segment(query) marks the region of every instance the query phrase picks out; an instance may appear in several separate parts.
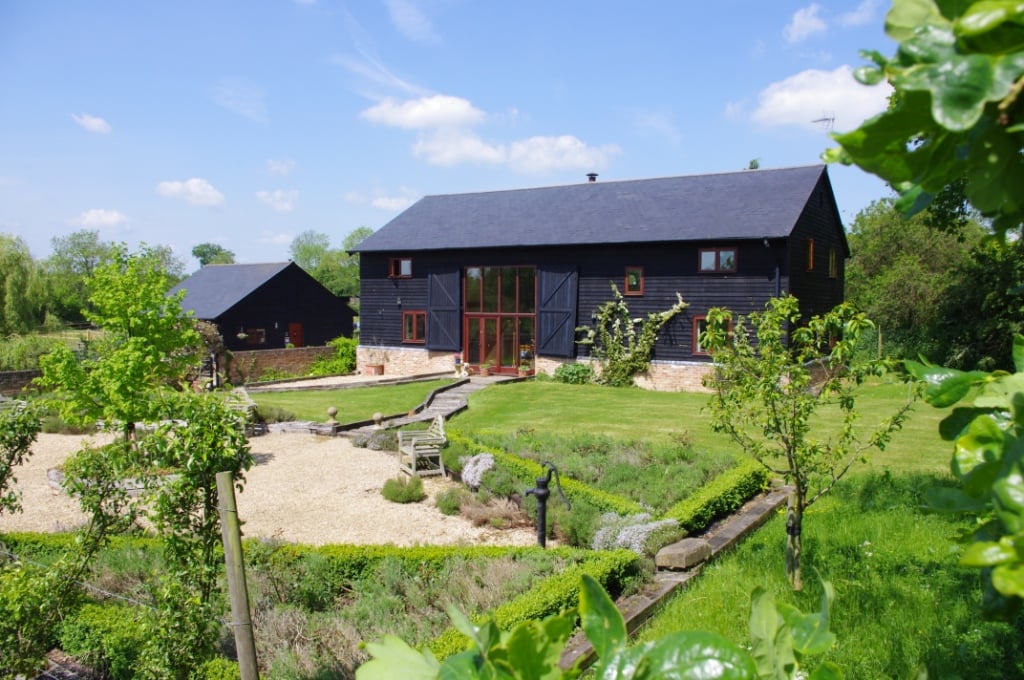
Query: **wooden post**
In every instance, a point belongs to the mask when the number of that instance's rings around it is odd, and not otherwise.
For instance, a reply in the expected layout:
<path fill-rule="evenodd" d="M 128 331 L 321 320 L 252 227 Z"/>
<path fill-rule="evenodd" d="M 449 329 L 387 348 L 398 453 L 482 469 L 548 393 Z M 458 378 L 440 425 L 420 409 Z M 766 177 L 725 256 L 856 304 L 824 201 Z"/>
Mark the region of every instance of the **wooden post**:
<path fill-rule="evenodd" d="M 239 524 L 233 485 L 233 474 L 229 472 L 216 473 L 216 479 L 219 502 L 219 511 L 232 616 L 232 625 L 238 657 L 241 680 L 259 680 L 255 643 L 249 605 Z"/>

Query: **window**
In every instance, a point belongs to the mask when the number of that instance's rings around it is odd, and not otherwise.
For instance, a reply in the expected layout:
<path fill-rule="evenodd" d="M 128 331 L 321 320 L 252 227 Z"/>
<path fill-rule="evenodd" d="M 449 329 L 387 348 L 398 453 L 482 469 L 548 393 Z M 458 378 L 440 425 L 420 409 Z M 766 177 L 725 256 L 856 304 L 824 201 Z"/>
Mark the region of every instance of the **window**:
<path fill-rule="evenodd" d="M 426 311 L 403 311 L 403 332 L 402 339 L 404 343 L 425 343 L 426 315 Z"/>
<path fill-rule="evenodd" d="M 266 344 L 266 332 L 264 328 L 247 328 L 237 336 L 244 341 L 246 345 L 252 346 Z"/>
<path fill-rule="evenodd" d="M 732 272 L 736 271 L 736 250 L 733 248 L 715 248 L 713 249 L 701 249 L 699 253 L 699 270 L 702 272 Z"/>
<path fill-rule="evenodd" d="M 837 252 L 834 247 L 829 249 L 829 278 L 838 278 L 838 267 Z"/>
<path fill-rule="evenodd" d="M 699 355 L 709 355 L 710 353 L 701 341 L 701 337 L 708 327 L 706 316 L 696 316 L 693 320 L 692 354 Z M 728 330 L 731 332 L 731 325 Z"/>
<path fill-rule="evenodd" d="M 625 271 L 625 280 L 624 295 L 633 295 L 638 296 L 644 294 L 644 271 L 642 267 L 627 267 Z"/>
<path fill-rule="evenodd" d="M 814 270 L 814 266 L 815 246 L 813 237 L 806 240 L 806 271 L 810 272 Z"/>
<path fill-rule="evenodd" d="M 388 274 L 389 278 L 408 278 L 412 276 L 412 268 L 411 259 L 407 258 L 393 258 L 389 260 L 389 269 Z"/>

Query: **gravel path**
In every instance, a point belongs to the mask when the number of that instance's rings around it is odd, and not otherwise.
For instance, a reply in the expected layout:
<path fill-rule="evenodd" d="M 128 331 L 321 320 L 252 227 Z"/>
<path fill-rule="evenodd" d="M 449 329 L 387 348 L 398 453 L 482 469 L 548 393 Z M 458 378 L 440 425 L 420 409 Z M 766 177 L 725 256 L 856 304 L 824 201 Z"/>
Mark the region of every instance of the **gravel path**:
<path fill-rule="evenodd" d="M 272 537 L 283 541 L 320 545 L 334 543 L 416 545 L 532 545 L 536 539 L 532 529 L 500 530 L 476 527 L 462 517 L 446 517 L 434 507 L 435 495 L 456 483 L 435 478 L 424 478 L 428 499 L 416 504 L 398 504 L 389 502 L 380 494 L 384 481 L 399 475 L 397 459 L 390 453 L 356 448 L 345 438 L 281 432 L 251 439 L 251 450 L 258 463 L 247 473 L 244 491 L 236 499 L 245 537 Z M 24 513 L 0 516 L 0 532 L 25 531 L 51 532 L 72 529 L 84 520 L 77 503 L 49 484 L 46 474 L 80 446 L 83 440 L 97 440 L 74 435 L 41 434 L 33 449 L 33 456 L 16 472 Z"/>

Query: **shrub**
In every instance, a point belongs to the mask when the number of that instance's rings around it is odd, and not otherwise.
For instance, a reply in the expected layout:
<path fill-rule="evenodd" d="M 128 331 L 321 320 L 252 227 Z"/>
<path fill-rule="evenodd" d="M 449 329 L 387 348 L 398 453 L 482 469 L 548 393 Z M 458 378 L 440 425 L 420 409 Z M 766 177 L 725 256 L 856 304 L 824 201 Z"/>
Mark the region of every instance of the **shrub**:
<path fill-rule="evenodd" d="M 594 372 L 589 364 L 576 362 L 572 363 L 562 364 L 555 369 L 553 377 L 556 382 L 571 384 L 586 384 L 594 382 Z"/>
<path fill-rule="evenodd" d="M 395 431 L 381 429 L 368 432 L 362 432 L 354 434 L 351 439 L 353 446 L 360 448 L 366 448 L 377 451 L 398 451 L 398 438 Z"/>
<path fill-rule="evenodd" d="M 493 455 L 486 453 L 481 453 L 471 457 L 464 462 L 461 473 L 461 478 L 463 482 L 472 489 L 476 490 L 480 488 L 484 474 L 493 468 L 495 463 Z"/>
<path fill-rule="evenodd" d="M 141 649 L 146 645 L 144 627 L 140 626 L 136 616 L 127 607 L 95 604 L 86 604 L 74 615 L 65 620 L 58 635 L 62 650 L 85 664 L 103 672 L 113 680 L 130 679 L 135 677 L 134 668 Z"/>
<path fill-rule="evenodd" d="M 316 376 L 342 375 L 354 373 L 356 365 L 356 351 L 358 343 L 356 339 L 341 336 L 330 341 L 326 344 L 335 350 L 333 355 L 319 357 L 314 361 L 309 370 L 309 375 Z"/>
<path fill-rule="evenodd" d="M 209 661 L 204 664 L 199 675 L 204 680 L 240 680 L 241 676 L 238 663 L 221 657 L 217 657 Z"/>
<path fill-rule="evenodd" d="M 0 370 L 4 371 L 27 370 L 35 370 L 39 368 L 39 357 L 49 353 L 57 346 L 63 344 L 63 341 L 57 338 L 38 335 L 19 335 L 15 334 L 4 338 L 0 345 Z"/>
<path fill-rule="evenodd" d="M 458 515 L 462 506 L 471 496 L 462 488 L 453 488 L 440 493 L 436 498 L 435 503 L 439 510 L 445 515 L 451 516 Z"/>
<path fill-rule="evenodd" d="M 680 534 L 678 523 L 673 519 L 653 521 L 648 513 L 642 513 L 624 517 L 612 513 L 605 513 L 600 519 L 600 527 L 593 536 L 592 548 L 596 550 L 605 550 L 619 548 L 626 548 L 642 556 L 653 552 L 657 549 L 651 545 L 651 536 L 673 529 L 676 530 L 673 535 Z"/>
<path fill-rule="evenodd" d="M 382 489 L 382 494 L 387 500 L 398 503 L 420 502 L 427 496 L 423 489 L 423 483 L 421 478 L 417 476 L 413 476 L 409 477 L 402 475 L 400 476 L 386 480 Z"/>
<path fill-rule="evenodd" d="M 256 417 L 257 421 L 263 423 L 286 422 L 291 422 L 296 420 L 295 414 L 283 408 L 267 405 L 258 405 L 256 409 Z"/>
<path fill-rule="evenodd" d="M 294 373 L 273 367 L 266 367 L 259 375 L 256 381 L 263 382 L 268 382 L 289 379 L 299 377 Z"/>
<path fill-rule="evenodd" d="M 764 490 L 767 485 L 769 476 L 766 468 L 752 459 L 745 459 L 735 467 L 717 476 L 689 498 L 675 505 L 663 517 L 676 520 L 684 530 L 692 533 L 707 528 L 713 520 L 739 508 L 748 500 Z"/>

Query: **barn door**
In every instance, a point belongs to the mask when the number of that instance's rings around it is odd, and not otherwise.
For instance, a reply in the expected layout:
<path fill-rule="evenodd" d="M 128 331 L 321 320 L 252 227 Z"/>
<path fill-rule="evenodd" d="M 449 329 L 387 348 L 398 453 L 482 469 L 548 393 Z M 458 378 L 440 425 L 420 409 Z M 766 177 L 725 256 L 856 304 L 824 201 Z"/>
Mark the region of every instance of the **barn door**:
<path fill-rule="evenodd" d="M 286 342 L 286 346 L 290 343 L 294 348 L 303 347 L 303 325 L 300 323 L 290 322 L 288 325 L 288 336 Z"/>
<path fill-rule="evenodd" d="M 549 265 L 538 268 L 537 355 L 571 357 L 575 355 L 575 334 L 578 278 L 576 267 L 572 265 Z"/>
<path fill-rule="evenodd" d="M 454 267 L 432 271 L 428 275 L 426 348 L 432 350 L 455 351 L 461 350 L 461 284 L 459 268 Z"/>

